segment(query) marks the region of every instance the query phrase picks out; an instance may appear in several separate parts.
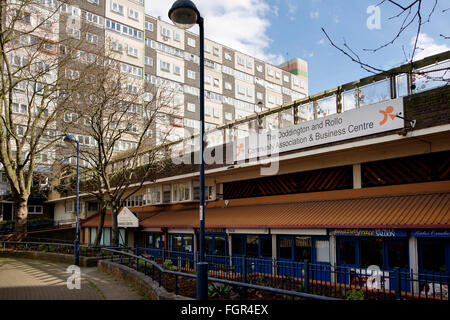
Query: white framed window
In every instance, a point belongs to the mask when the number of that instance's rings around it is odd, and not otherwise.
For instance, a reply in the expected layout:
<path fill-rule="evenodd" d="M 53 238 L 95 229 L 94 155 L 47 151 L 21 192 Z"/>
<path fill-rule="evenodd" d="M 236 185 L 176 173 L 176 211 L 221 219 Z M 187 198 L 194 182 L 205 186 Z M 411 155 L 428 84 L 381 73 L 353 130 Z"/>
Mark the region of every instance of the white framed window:
<path fill-rule="evenodd" d="M 228 82 L 224 82 L 226 83 L 224 85 L 225 89 L 230 90 L 232 90 L 232 84 Z"/>
<path fill-rule="evenodd" d="M 275 103 L 274 96 L 270 95 L 268 95 L 268 99 L 269 103 Z"/>
<path fill-rule="evenodd" d="M 219 87 L 220 86 L 220 82 L 219 79 L 215 78 L 214 77 L 213 84 L 215 87 Z"/>
<path fill-rule="evenodd" d="M 144 101 L 149 102 L 153 100 L 153 96 L 152 93 L 146 92 L 144 94 Z"/>
<path fill-rule="evenodd" d="M 213 49 L 213 55 L 218 56 L 219 56 L 220 52 L 219 48 L 215 47 Z"/>
<path fill-rule="evenodd" d="M 262 100 L 263 98 L 263 94 L 261 92 L 257 92 L 257 99 Z"/>
<path fill-rule="evenodd" d="M 258 65 L 256 68 L 257 71 L 259 72 L 263 72 L 263 66 L 262 65 Z"/>
<path fill-rule="evenodd" d="M 87 0 L 87 2 L 94 4 L 99 5 L 99 0 Z"/>
<path fill-rule="evenodd" d="M 153 31 L 154 30 L 153 27 L 153 23 L 146 21 L 145 24 L 145 29 L 149 31 Z"/>
<path fill-rule="evenodd" d="M 66 200 L 65 203 L 65 212 L 68 213 L 72 213 L 76 210 L 74 210 L 75 205 L 75 201 L 73 200 Z"/>
<path fill-rule="evenodd" d="M 193 80 L 197 79 L 196 78 L 196 72 L 191 70 L 187 70 L 187 77 Z"/>
<path fill-rule="evenodd" d="M 208 53 L 211 53 L 211 49 L 212 50 L 210 45 L 206 44 L 205 47 L 204 51 Z"/>
<path fill-rule="evenodd" d="M 272 77 L 274 76 L 274 70 L 272 69 L 268 69 L 268 75 Z"/>
<path fill-rule="evenodd" d="M 98 43 L 98 36 L 90 33 L 87 33 L 86 36 L 87 41 L 90 43 L 97 45 Z"/>
<path fill-rule="evenodd" d="M 283 78 L 284 82 L 289 82 L 289 76 L 288 75 L 284 75 Z"/>
<path fill-rule="evenodd" d="M 180 66 L 178 66 L 174 65 L 174 68 L 173 73 L 176 75 L 181 75 L 181 70 Z"/>
<path fill-rule="evenodd" d="M 181 38 L 180 33 L 176 32 L 174 32 L 174 40 L 178 42 L 182 41 L 181 40 Z"/>
<path fill-rule="evenodd" d="M 28 114 L 28 109 L 27 105 L 23 104 L 15 103 L 12 104 L 13 113 Z"/>
<path fill-rule="evenodd" d="M 191 199 L 191 183 L 189 182 L 186 182 L 182 183 L 177 183 L 172 185 L 172 200 L 173 202 L 184 201 L 190 201 Z"/>
<path fill-rule="evenodd" d="M 237 63 L 242 66 L 245 66 L 245 61 L 243 57 L 239 56 L 237 56 Z"/>
<path fill-rule="evenodd" d="M 232 56 L 228 53 L 225 53 L 224 55 L 226 60 L 232 61 L 230 60 L 232 60 Z"/>
<path fill-rule="evenodd" d="M 128 46 L 128 55 L 135 57 L 138 57 L 138 49 L 134 47 L 130 46 Z"/>
<path fill-rule="evenodd" d="M 139 12 L 131 8 L 129 8 L 128 13 L 128 17 L 132 19 L 137 20 L 139 19 Z"/>
<path fill-rule="evenodd" d="M 205 111 L 204 109 L 205 115 L 211 116 L 211 107 L 209 106 L 205 106 Z"/>
<path fill-rule="evenodd" d="M 187 103 L 187 110 L 191 112 L 195 112 L 196 110 L 196 105 L 193 103 Z"/>
<path fill-rule="evenodd" d="M 162 187 L 160 184 L 159 186 L 155 186 L 153 187 L 147 188 L 147 193 L 146 200 L 147 204 L 160 204 L 162 199 L 161 194 L 162 196 Z"/>
<path fill-rule="evenodd" d="M 247 68 L 252 68 L 253 66 L 253 62 L 252 61 L 248 59 L 247 62 Z"/>
<path fill-rule="evenodd" d="M 221 110 L 217 108 L 214 108 L 213 111 L 213 116 L 217 118 L 220 118 L 221 112 Z"/>
<path fill-rule="evenodd" d="M 81 38 L 81 33 L 79 29 L 71 28 L 72 27 L 67 27 L 66 30 L 67 35 L 68 35 L 74 38 L 79 39 Z"/>
<path fill-rule="evenodd" d="M 188 42 L 187 40 L 188 45 L 195 48 L 196 46 L 196 40 L 191 38 L 188 38 Z"/>
<path fill-rule="evenodd" d="M 210 84 L 211 84 L 212 80 L 211 76 L 205 76 L 205 83 Z"/>
<path fill-rule="evenodd" d="M 281 79 L 281 75 L 280 72 L 276 72 L 275 75 L 275 76 L 277 79 Z"/>
<path fill-rule="evenodd" d="M 300 84 L 299 80 L 297 78 L 293 78 L 293 82 L 294 86 L 299 86 Z"/>
<path fill-rule="evenodd" d="M 226 112 L 225 111 L 224 116 L 227 121 L 229 121 L 233 120 L 233 116 L 231 112 Z"/>
<path fill-rule="evenodd" d="M 161 34 L 166 37 L 170 37 L 171 32 L 169 31 L 171 30 L 164 27 L 162 27 L 161 30 Z"/>
<path fill-rule="evenodd" d="M 253 90 L 251 88 L 247 88 L 246 91 L 247 96 L 249 97 L 253 97 Z"/>
<path fill-rule="evenodd" d="M 170 72 L 170 63 L 169 63 L 162 61 L 160 63 L 160 69 L 163 71 Z"/>
<path fill-rule="evenodd" d="M 124 10 L 124 6 L 119 4 L 120 3 L 116 2 L 113 1 L 112 3 L 111 10 L 117 13 L 123 14 Z"/>
<path fill-rule="evenodd" d="M 153 66 L 153 58 L 146 56 L 145 59 L 145 64 L 149 66 Z"/>

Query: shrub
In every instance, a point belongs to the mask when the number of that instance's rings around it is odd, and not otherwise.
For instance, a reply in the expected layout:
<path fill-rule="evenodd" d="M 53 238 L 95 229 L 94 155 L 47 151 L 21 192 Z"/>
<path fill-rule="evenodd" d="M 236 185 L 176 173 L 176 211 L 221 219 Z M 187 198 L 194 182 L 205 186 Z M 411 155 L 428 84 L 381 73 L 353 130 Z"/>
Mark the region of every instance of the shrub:
<path fill-rule="evenodd" d="M 143 260 L 139 260 L 139 270 L 144 270 L 146 264 L 146 266 L 147 270 L 151 270 L 153 267 L 153 265 L 151 263 L 147 262 L 147 263 Z"/>
<path fill-rule="evenodd" d="M 364 294 L 361 290 L 357 290 L 353 289 L 347 295 L 346 300 L 363 300 L 365 299 Z"/>
<path fill-rule="evenodd" d="M 219 283 L 213 283 L 208 286 L 208 296 L 212 298 L 216 298 L 225 296 L 226 295 L 231 292 L 231 287 L 227 285 Z"/>
<path fill-rule="evenodd" d="M 173 264 L 172 260 L 168 259 L 166 259 L 163 264 L 163 268 L 170 271 L 176 271 L 177 269 L 177 267 L 173 265 Z"/>

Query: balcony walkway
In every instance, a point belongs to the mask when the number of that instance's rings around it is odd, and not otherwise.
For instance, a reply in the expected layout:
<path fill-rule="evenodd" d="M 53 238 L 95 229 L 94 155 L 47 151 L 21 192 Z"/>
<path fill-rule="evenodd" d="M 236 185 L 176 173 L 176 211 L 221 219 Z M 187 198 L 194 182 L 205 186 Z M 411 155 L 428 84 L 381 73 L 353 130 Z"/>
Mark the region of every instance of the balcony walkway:
<path fill-rule="evenodd" d="M 96 270 L 96 268 L 81 268 L 81 289 L 68 290 L 66 283 L 68 278 L 71 274 L 66 272 L 68 265 L 60 263 L 27 259 L 0 258 L 0 301 L 7 300 L 143 300 L 144 298 L 126 284 Z"/>

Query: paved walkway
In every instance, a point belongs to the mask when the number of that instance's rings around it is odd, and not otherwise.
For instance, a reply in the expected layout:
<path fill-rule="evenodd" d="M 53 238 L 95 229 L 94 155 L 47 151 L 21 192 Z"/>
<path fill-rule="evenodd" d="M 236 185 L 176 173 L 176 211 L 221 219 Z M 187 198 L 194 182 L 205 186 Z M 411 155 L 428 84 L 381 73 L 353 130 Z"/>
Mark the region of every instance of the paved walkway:
<path fill-rule="evenodd" d="M 95 268 L 81 268 L 81 288 L 70 290 L 67 287 L 67 278 L 72 275 L 66 271 L 68 264 L 26 259 L 0 258 L 0 301 L 3 300 L 142 300 L 144 298 L 123 282 L 116 280 L 110 276 L 100 272 Z"/>

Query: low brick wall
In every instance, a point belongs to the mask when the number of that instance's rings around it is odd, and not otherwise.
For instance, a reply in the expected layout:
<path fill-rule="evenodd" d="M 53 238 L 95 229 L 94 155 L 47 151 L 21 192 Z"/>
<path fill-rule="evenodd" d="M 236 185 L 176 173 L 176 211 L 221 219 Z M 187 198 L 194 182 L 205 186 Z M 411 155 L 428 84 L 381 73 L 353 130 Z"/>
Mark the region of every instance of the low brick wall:
<path fill-rule="evenodd" d="M 22 258 L 42 260 L 72 264 L 74 264 L 74 254 L 63 254 L 47 252 L 33 251 L 19 251 L 21 250 L 14 251 L 4 250 L 0 250 L 0 257 L 17 258 Z M 92 267 L 96 266 L 99 258 L 93 257 L 84 257 L 80 256 L 79 261 L 81 267 Z"/>
<path fill-rule="evenodd" d="M 98 262 L 97 269 L 102 272 L 109 274 L 118 279 L 120 279 L 130 284 L 134 287 L 138 289 L 149 297 L 153 300 L 194 300 L 187 297 L 182 296 L 178 296 L 173 293 L 170 293 L 162 287 L 159 287 L 158 282 L 154 281 L 149 277 L 135 270 L 123 265 L 109 261 L 105 260 L 99 260 Z"/>

